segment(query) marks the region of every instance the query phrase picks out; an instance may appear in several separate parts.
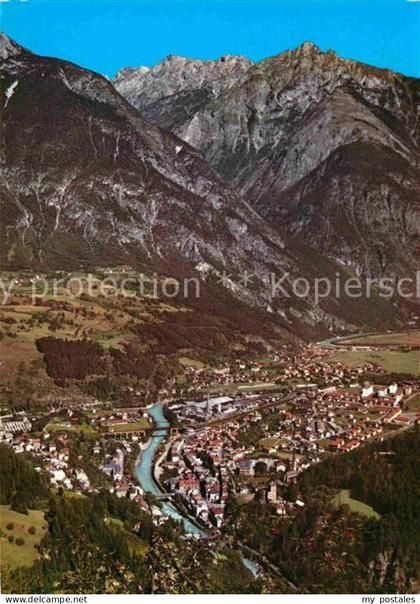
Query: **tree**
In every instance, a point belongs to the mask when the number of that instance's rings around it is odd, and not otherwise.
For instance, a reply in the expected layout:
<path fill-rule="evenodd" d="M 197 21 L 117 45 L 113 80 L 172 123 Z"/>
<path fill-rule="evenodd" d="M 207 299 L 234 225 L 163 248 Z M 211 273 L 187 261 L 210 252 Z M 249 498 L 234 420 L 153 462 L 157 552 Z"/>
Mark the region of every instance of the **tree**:
<path fill-rule="evenodd" d="M 12 509 L 17 512 L 28 515 L 28 510 L 26 506 L 27 502 L 27 497 L 23 491 L 18 490 L 12 495 L 10 503 Z"/>
<path fill-rule="evenodd" d="M 0 504 L 11 504 L 13 509 L 19 512 L 25 512 L 28 507 L 36 508 L 40 501 L 47 497 L 48 490 L 45 478 L 35 470 L 33 460 L 31 456 L 27 454 L 16 454 L 10 446 L 0 444 L 0 465 L 1 469 L 0 478 Z"/>

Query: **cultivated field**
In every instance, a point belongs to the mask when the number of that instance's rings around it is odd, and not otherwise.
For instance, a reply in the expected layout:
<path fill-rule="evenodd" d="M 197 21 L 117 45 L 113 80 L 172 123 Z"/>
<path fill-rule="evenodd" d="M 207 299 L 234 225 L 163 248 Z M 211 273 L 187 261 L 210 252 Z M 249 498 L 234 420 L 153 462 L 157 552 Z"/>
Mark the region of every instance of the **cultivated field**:
<path fill-rule="evenodd" d="M 340 340 L 338 345 L 353 346 L 363 345 L 370 346 L 397 346 L 401 345 L 412 346 L 420 346 L 420 330 L 415 330 L 415 331 L 395 333 L 389 333 L 382 334 L 361 336 L 356 338 L 350 338 L 346 340 Z"/>
<path fill-rule="evenodd" d="M 114 433 L 129 431 L 139 430 L 146 429 L 151 427 L 151 423 L 145 417 L 139 420 L 134 422 L 120 423 L 122 424 L 109 425 L 106 429 L 110 432 L 116 432 Z"/>
<path fill-rule="evenodd" d="M 196 369 L 200 369 L 205 367 L 205 364 L 199 360 L 188 357 L 180 357 L 179 356 L 178 361 L 183 367 L 192 367 Z"/>
<path fill-rule="evenodd" d="M 49 336 L 71 340 L 80 340 L 85 338 L 98 343 L 105 348 L 122 348 L 126 342 L 135 341 L 141 344 L 140 337 L 133 333 L 133 325 L 160 323 L 165 314 L 185 313 L 186 309 L 180 306 L 174 307 L 147 295 L 125 298 L 102 294 L 94 289 L 89 297 L 72 293 L 71 287 L 59 288 L 54 293 L 52 284 L 47 295 L 35 302 L 32 289 L 28 282 L 29 277 L 21 278 L 4 305 L 4 297 L 0 296 L 0 377 L 7 377 L 14 372 L 22 361 L 29 363 L 37 359 L 41 360 L 42 356 L 37 350 L 35 344 L 38 339 Z M 8 280 L 19 275 L 0 273 L 2 280 L 7 284 Z M 85 279 L 86 275 L 75 273 L 71 277 Z"/>
<path fill-rule="evenodd" d="M 99 436 L 98 432 L 88 424 L 73 424 L 53 421 L 47 424 L 44 429 L 45 432 L 73 432 L 73 433 L 89 435 L 93 437 Z"/>
<path fill-rule="evenodd" d="M 338 351 L 327 358 L 328 362 L 336 363 L 339 362 L 346 366 L 353 367 L 365 363 L 373 363 L 381 367 L 388 373 L 408 373 L 416 376 L 420 376 L 420 351 L 400 352 L 402 351 L 383 350 L 385 351 Z"/>

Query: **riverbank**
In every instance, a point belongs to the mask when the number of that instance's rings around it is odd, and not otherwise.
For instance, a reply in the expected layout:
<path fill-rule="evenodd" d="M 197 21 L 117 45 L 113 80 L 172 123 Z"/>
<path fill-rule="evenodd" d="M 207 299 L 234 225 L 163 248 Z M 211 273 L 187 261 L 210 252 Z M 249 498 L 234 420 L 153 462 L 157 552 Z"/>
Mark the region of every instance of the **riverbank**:
<path fill-rule="evenodd" d="M 155 432 L 141 452 L 137 466 L 135 471 L 137 480 L 144 491 L 159 497 L 162 493 L 160 486 L 154 474 L 154 466 L 156 454 L 161 444 L 166 437 L 170 427 L 169 423 L 163 414 L 163 403 L 156 403 L 147 410 L 153 422 L 158 430 Z M 185 532 L 199 538 L 205 536 L 205 532 L 183 513 L 182 514 L 172 502 L 162 501 L 162 509 L 163 513 L 177 522 L 183 523 Z"/>
<path fill-rule="evenodd" d="M 163 471 L 160 465 L 167 454 L 171 445 L 171 439 L 169 439 L 165 445 L 163 450 L 159 455 L 157 459 L 153 460 L 152 469 L 152 477 L 160 494 L 166 493 L 160 481 L 160 476 L 163 472 Z M 201 524 L 196 518 L 191 515 L 182 503 L 173 498 L 170 504 L 173 507 L 184 517 L 188 519 L 201 533 L 198 537 L 202 538 L 207 538 L 209 535 L 209 528 Z M 158 449 L 155 454 L 155 459 L 158 452 Z"/>
<path fill-rule="evenodd" d="M 161 486 L 156 477 L 154 471 L 156 455 L 161 444 L 166 437 L 170 427 L 169 423 L 163 414 L 163 403 L 157 403 L 148 409 L 151 418 L 158 430 L 141 450 L 135 472 L 138 482 L 145 492 L 149 492 L 158 497 L 163 492 Z M 165 514 L 178 522 L 182 522 L 186 532 L 198 538 L 204 539 L 209 537 L 209 533 L 203 528 L 197 525 L 193 519 L 183 510 L 179 510 L 174 501 L 170 503 L 162 500 L 162 509 Z M 255 579 L 258 576 L 259 570 L 255 563 L 241 554 L 244 564 L 252 573 Z M 161 460 L 165 452 L 160 454 L 159 459 Z"/>

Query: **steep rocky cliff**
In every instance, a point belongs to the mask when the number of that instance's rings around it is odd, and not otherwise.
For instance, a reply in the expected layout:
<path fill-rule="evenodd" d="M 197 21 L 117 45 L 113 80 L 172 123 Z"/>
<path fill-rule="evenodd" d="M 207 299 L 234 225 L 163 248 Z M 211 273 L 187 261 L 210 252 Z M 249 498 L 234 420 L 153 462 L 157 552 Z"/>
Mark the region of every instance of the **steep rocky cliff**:
<path fill-rule="evenodd" d="M 230 276 L 224 283 L 230 293 L 224 303 L 231 305 L 235 298 L 266 311 L 267 305 L 278 305 L 267 280 L 269 271 L 296 269 L 292 259 L 284 253 L 281 239 L 247 203 L 215 174 L 198 152 L 173 135 L 147 123 L 105 78 L 66 62 L 34 55 L 2 35 L 1 41 L 1 150 L 2 170 L 0 212 L 2 268 L 81 268 L 127 262 L 150 273 L 155 269 L 166 275 L 181 277 L 194 273 L 217 284 L 224 269 Z M 314 317 L 312 303 L 299 301 L 300 317 Z M 287 310 L 276 317 L 286 325 L 301 322 Z M 253 275 L 252 285 L 239 282 L 244 271 Z M 322 313 L 311 322 L 325 329 Z M 209 295 L 220 299 L 215 286 Z"/>
<path fill-rule="evenodd" d="M 70 263 L 102 261 L 108 256 L 124 257 L 132 251 L 140 258 L 149 259 L 175 253 L 193 263 L 207 262 L 236 270 L 265 268 L 267 262 L 282 262 L 282 241 L 250 207 L 213 172 L 197 152 L 174 136 L 148 124 L 115 90 L 105 78 L 66 62 L 32 55 L 5 38 L 1 68 L 2 86 L 2 158 L 3 166 L 2 197 L 3 251 L 10 263 L 25 259 L 59 261 L 68 254 Z"/>
<path fill-rule="evenodd" d="M 181 130 L 188 123 L 193 115 L 210 101 L 216 98 L 231 87 L 243 81 L 252 62 L 243 57 L 226 56 L 216 61 L 202 61 L 171 55 L 151 69 L 145 67 L 122 69 L 115 77 L 114 84 L 118 91 L 133 105 L 138 109 L 147 120 L 173 131 Z"/>
<path fill-rule="evenodd" d="M 311 245 L 324 255 L 361 274 L 380 276 L 412 273 L 420 264 L 419 250 L 420 218 L 418 89 L 419 81 L 399 74 L 340 58 L 332 51 L 324 52 L 310 42 L 251 66 L 236 60 L 243 68 L 226 79 L 226 86 L 220 89 L 212 86 L 214 69 L 205 62 L 187 61 L 183 69 L 198 72 L 199 87 L 193 88 L 188 77 L 183 80 L 178 70 L 165 67 L 168 60 L 139 77 L 134 71 L 128 79 L 120 76 L 115 82 L 116 87 L 153 122 L 169 128 L 200 151 L 219 174 L 230 181 L 285 238 Z M 177 82 L 176 89 L 169 97 L 164 73 L 168 78 Z M 188 95 L 188 104 L 179 109 L 181 94 Z M 203 93 L 207 86 L 212 89 L 211 99 Z M 158 78 L 151 77 L 154 70 L 163 75 Z M 151 112 L 149 102 L 160 110 Z"/>
<path fill-rule="evenodd" d="M 208 293 L 209 304 L 224 299 L 225 311 L 231 315 L 235 300 L 265 312 L 267 322 L 273 321 L 290 332 L 308 336 L 362 324 L 389 324 L 393 322 L 394 307 L 384 301 L 378 314 L 378 301 L 362 300 L 355 306 L 352 299 L 335 300 L 333 295 L 317 303 L 312 290 L 305 296 L 292 287 L 296 278 L 305 277 L 312 282 L 317 275 L 334 277 L 335 267 L 316 255 L 302 263 L 298 248 L 284 245 L 282 238 L 238 193 L 215 173 L 199 152 L 176 136 L 149 123 L 120 95 L 106 78 L 67 62 L 33 55 L 4 36 L 0 39 L 1 55 L 1 150 L 2 172 L 0 206 L 1 222 L 0 252 L 3 268 L 66 268 L 75 269 L 126 262 L 149 272 L 157 271 L 170 276 L 198 275 L 212 288 Z M 272 274 L 279 278 L 289 275 L 280 288 L 273 287 Z"/>

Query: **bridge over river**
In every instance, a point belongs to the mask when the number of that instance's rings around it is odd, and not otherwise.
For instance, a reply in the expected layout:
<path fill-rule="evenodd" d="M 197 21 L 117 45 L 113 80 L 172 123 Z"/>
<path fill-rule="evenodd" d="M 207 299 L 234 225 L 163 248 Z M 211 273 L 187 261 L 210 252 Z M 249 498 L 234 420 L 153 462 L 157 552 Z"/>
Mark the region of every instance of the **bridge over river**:
<path fill-rule="evenodd" d="M 106 435 L 111 436 L 115 439 L 126 439 L 135 436 L 142 437 L 151 434 L 159 436 L 161 433 L 164 439 L 168 432 L 175 435 L 183 431 L 177 428 L 168 428 L 162 429 L 162 427 L 154 425 L 154 426 L 121 430 L 107 430 L 105 433 Z"/>

